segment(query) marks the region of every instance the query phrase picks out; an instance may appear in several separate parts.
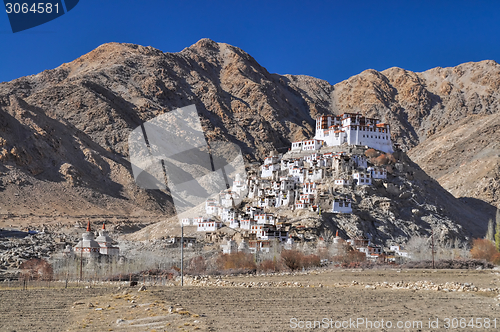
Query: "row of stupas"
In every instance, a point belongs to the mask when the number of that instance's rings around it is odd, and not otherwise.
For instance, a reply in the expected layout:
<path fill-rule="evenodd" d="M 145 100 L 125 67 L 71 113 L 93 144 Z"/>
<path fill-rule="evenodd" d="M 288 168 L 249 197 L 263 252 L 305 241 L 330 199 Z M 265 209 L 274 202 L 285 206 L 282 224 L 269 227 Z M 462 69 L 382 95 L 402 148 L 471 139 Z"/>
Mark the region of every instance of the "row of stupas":
<path fill-rule="evenodd" d="M 82 238 L 74 248 L 74 253 L 77 255 L 82 255 L 88 257 L 97 257 L 100 255 L 116 256 L 119 255 L 119 248 L 113 246 L 113 239 L 109 237 L 108 233 L 106 230 L 104 222 L 102 227 L 99 231 L 99 236 L 94 239 L 94 235 L 91 229 L 90 225 L 90 221 L 88 221 L 86 232 L 82 234 Z"/>

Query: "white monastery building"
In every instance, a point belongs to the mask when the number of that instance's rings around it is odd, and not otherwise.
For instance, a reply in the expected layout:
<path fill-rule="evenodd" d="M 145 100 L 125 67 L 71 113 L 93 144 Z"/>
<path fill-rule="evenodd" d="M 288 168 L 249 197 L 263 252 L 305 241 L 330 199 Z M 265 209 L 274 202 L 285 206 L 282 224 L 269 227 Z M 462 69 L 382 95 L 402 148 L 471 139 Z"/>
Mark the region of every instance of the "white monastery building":
<path fill-rule="evenodd" d="M 345 113 L 339 116 L 329 115 L 319 116 L 316 120 L 316 134 L 314 139 L 323 141 L 326 146 L 336 146 L 345 143 L 352 145 L 364 145 L 384 152 L 391 153 L 393 152 L 392 144 L 390 134 L 390 124 L 382 123 L 377 119 L 364 117 L 360 114 L 352 113 Z"/>

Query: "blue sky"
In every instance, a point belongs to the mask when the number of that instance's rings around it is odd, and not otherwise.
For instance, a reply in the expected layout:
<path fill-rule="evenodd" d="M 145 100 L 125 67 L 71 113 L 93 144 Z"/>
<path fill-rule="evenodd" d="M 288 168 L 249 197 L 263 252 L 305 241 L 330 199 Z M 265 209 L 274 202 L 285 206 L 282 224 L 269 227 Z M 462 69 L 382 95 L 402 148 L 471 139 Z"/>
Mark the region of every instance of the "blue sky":
<path fill-rule="evenodd" d="M 204 37 L 241 47 L 272 73 L 287 74 L 304 74 L 324 79 L 334 84 L 367 69 L 383 70 L 395 66 L 414 71 L 422 71 L 439 66 L 443 67 L 452 66 L 465 62 L 489 59 L 500 62 L 500 1 L 321 1 L 308 4 L 302 1 L 174 1 L 80 0 L 79 4 L 70 12 L 50 22 L 22 32 L 12 33 L 6 12 L 0 16 L 0 82 L 54 68 L 65 62 L 69 62 L 106 42 L 125 42 L 155 47 L 165 52 L 177 52 Z"/>

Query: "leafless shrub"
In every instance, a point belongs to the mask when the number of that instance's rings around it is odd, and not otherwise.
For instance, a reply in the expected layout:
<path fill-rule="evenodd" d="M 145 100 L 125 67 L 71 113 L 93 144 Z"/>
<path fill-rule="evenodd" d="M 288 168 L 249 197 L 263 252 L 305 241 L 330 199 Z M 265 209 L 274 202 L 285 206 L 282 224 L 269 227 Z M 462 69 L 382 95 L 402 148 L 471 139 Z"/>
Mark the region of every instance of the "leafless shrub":
<path fill-rule="evenodd" d="M 334 261 L 339 263 L 344 267 L 359 267 L 360 263 L 366 260 L 366 254 L 354 249 L 350 248 L 349 249 L 345 251 L 346 252 L 342 254 L 334 257 Z"/>
<path fill-rule="evenodd" d="M 472 258 L 481 260 L 485 260 L 492 263 L 496 265 L 500 265 L 500 252 L 498 252 L 494 244 L 490 240 L 484 239 L 473 239 L 473 246 L 471 250 L 471 254 Z"/>
<path fill-rule="evenodd" d="M 375 149 L 371 148 L 365 151 L 365 156 L 367 156 L 369 158 L 374 158 L 378 157 L 379 153 Z"/>
<path fill-rule="evenodd" d="M 319 267 L 321 262 L 320 256 L 314 254 L 306 255 L 299 251 L 295 250 L 283 250 L 281 253 L 281 259 L 283 263 L 287 267 L 292 270 L 297 270 L 303 268 Z"/>
<path fill-rule="evenodd" d="M 27 280 L 42 280 L 49 281 L 53 279 L 53 269 L 51 265 L 47 261 L 43 259 L 33 258 L 22 263 L 20 266 L 22 277 Z"/>
<path fill-rule="evenodd" d="M 204 257 L 200 255 L 200 256 L 195 257 L 190 260 L 187 267 L 186 272 L 190 274 L 200 275 L 205 273 L 207 269 L 207 265 Z"/>
<path fill-rule="evenodd" d="M 389 162 L 389 160 L 385 154 L 380 154 L 379 156 L 375 158 L 371 158 L 371 160 L 370 160 L 373 164 L 378 166 L 387 165 Z"/>
<path fill-rule="evenodd" d="M 281 258 L 283 262 L 289 269 L 293 270 L 297 270 L 301 268 L 302 266 L 302 260 L 304 255 L 299 251 L 297 250 L 283 250 L 281 253 Z"/>
<path fill-rule="evenodd" d="M 302 267 L 307 269 L 308 268 L 315 267 L 319 267 L 321 262 L 320 256 L 312 254 L 310 255 L 304 255 L 302 259 Z"/>
<path fill-rule="evenodd" d="M 274 260 L 269 259 L 261 262 L 258 269 L 259 271 L 268 272 L 272 272 L 270 271 L 276 272 L 286 270 L 286 268 L 283 264 L 281 260 L 274 259 Z"/>
<path fill-rule="evenodd" d="M 436 269 L 475 269 L 479 268 L 490 269 L 494 267 L 494 265 L 484 260 L 470 259 L 460 259 L 456 260 L 439 260 L 434 263 Z M 401 266 L 403 268 L 428 269 L 432 268 L 432 260 L 423 260 L 421 261 L 410 261 L 406 263 Z"/>
<path fill-rule="evenodd" d="M 331 255 L 328 249 L 326 248 L 320 248 L 318 251 L 318 255 L 320 259 L 325 259 L 330 260 L 331 256 Z"/>
<path fill-rule="evenodd" d="M 386 155 L 388 160 L 390 164 L 395 164 L 397 161 L 393 154 L 387 153 Z"/>
<path fill-rule="evenodd" d="M 406 245 L 407 250 L 410 254 L 413 259 L 418 261 L 426 259 L 430 259 L 432 254 L 430 247 L 430 243 L 428 238 L 417 236 L 412 236 Z"/>
<path fill-rule="evenodd" d="M 250 253 L 238 252 L 239 253 L 225 254 L 220 254 L 217 258 L 217 265 L 220 270 L 240 270 L 244 269 L 249 270 L 256 270 L 257 267 L 254 260 L 254 256 Z"/>

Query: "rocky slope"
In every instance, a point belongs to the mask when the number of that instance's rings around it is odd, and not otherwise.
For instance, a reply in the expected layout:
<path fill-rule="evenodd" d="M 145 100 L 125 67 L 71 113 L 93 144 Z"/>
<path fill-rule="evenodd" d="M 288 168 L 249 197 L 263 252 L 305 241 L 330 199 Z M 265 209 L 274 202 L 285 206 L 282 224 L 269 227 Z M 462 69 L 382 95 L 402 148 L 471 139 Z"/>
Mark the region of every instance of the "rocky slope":
<path fill-rule="evenodd" d="M 260 160 L 270 150 L 286 151 L 292 141 L 310 137 L 314 134 L 314 119 L 319 114 L 350 111 L 359 111 L 367 115 L 380 117 L 392 125 L 394 139 L 407 149 L 412 158 L 422 163 L 421 167 L 456 195 L 476 198 L 491 203 L 499 203 L 498 178 L 493 160 L 498 154 L 498 146 L 491 143 L 499 140 L 491 125 L 498 117 L 499 65 L 492 61 L 465 64 L 452 68 L 437 68 L 421 73 L 413 73 L 395 67 L 382 72 L 368 70 L 336 85 L 311 77 L 271 74 L 244 51 L 232 46 L 204 39 L 178 53 L 164 53 L 151 47 L 114 43 L 106 44 L 79 58 L 52 70 L 0 84 L 0 212 L 6 219 L 11 214 L 34 218 L 38 215 L 49 215 L 58 217 L 95 215 L 140 216 L 152 220 L 160 214 L 172 214 L 173 208 L 167 192 L 138 189 L 131 178 L 127 144 L 128 133 L 142 123 L 173 108 L 196 104 L 208 139 L 232 141 L 239 145 L 248 160 Z M 472 120 L 486 119 L 484 130 L 493 136 L 480 143 L 471 136 L 463 137 L 460 146 L 466 151 L 471 148 L 477 161 L 470 161 L 462 154 L 458 157 L 439 141 L 451 127 L 466 128 Z M 457 167 L 465 162 L 474 167 L 481 167 L 479 184 L 464 171 L 471 167 Z M 491 191 L 482 191 L 482 183 L 491 183 Z"/>
<path fill-rule="evenodd" d="M 438 182 L 429 176 L 403 152 L 399 150 L 394 153 L 395 163 L 387 166 L 389 173 L 386 180 L 374 180 L 371 186 L 354 186 L 340 187 L 332 185 L 331 179 L 325 179 L 320 186 L 320 192 L 324 193 L 333 192 L 337 195 L 349 198 L 352 202 L 353 212 L 349 214 L 330 213 L 332 207 L 330 202 L 333 197 L 320 199 L 321 214 L 307 210 L 292 210 L 288 207 L 266 207 L 266 212 L 281 216 L 290 224 L 289 234 L 297 238 L 305 239 L 309 244 L 314 243 L 329 230 L 332 236 L 338 229 L 343 238 L 371 237 L 374 243 L 388 246 L 395 243 L 403 243 L 413 236 L 431 237 L 431 227 L 434 231 L 434 238 L 437 242 L 451 244 L 467 242 L 474 237 L 482 237 L 486 231 L 482 211 L 477 209 L 477 204 L 463 204 L 440 186 Z M 176 216 L 167 220 L 155 223 L 129 235 L 128 238 L 135 241 L 160 240 L 175 235 L 180 236 L 180 228 Z M 198 216 L 204 214 L 205 207 L 202 203 L 197 209 L 186 212 L 178 218 Z M 196 227 L 185 227 L 183 232 L 204 241 L 204 232 L 196 232 Z M 232 236 L 236 232 L 245 232 L 241 230 L 224 227 L 217 231 Z M 366 148 L 356 148 L 345 152 L 364 156 Z M 255 205 L 257 200 L 246 198 L 243 205 Z M 296 154 L 285 156 L 284 159 L 297 158 Z M 259 172 L 259 166 L 252 171 Z"/>
<path fill-rule="evenodd" d="M 383 118 L 390 123 L 397 142 L 409 150 L 409 155 L 426 171 L 457 197 L 470 197 L 480 199 L 494 205 L 500 204 L 499 177 L 500 170 L 498 164 L 500 131 L 496 130 L 500 117 L 500 65 L 493 61 L 484 61 L 476 63 L 465 63 L 453 68 L 436 68 L 420 73 L 416 73 L 397 68 L 391 68 L 381 72 L 368 70 L 334 86 L 334 103 L 340 111 L 358 110 L 365 114 Z"/>

